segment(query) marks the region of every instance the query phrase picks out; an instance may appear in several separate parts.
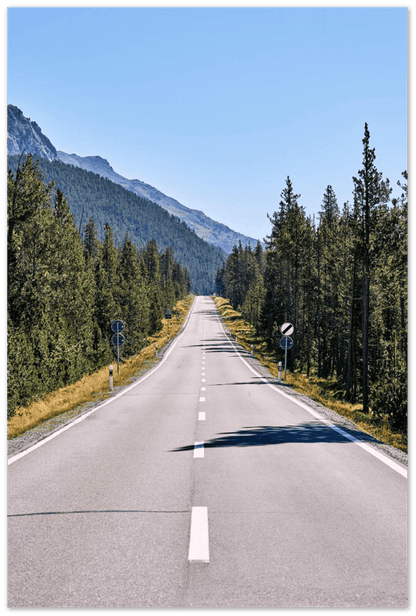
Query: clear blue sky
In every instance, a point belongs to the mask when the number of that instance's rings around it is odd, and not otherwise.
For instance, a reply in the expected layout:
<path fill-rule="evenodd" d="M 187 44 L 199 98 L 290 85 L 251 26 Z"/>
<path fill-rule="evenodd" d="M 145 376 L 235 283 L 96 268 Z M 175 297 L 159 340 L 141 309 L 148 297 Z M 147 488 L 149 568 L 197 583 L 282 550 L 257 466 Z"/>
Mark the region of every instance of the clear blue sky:
<path fill-rule="evenodd" d="M 188 207 L 196 209 L 242 233 L 262 239 L 271 231 L 267 216 L 277 209 L 288 174 L 308 214 L 319 213 L 326 185 L 331 184 L 341 205 L 352 197 L 353 177 L 361 166 L 364 123 L 368 122 L 378 170 L 395 185 L 407 165 L 407 8 L 209 8 L 9 8 L 7 18 L 8 51 L 7 100 L 40 125 L 57 149 L 82 156 L 101 155 L 123 176 L 147 182 Z"/>

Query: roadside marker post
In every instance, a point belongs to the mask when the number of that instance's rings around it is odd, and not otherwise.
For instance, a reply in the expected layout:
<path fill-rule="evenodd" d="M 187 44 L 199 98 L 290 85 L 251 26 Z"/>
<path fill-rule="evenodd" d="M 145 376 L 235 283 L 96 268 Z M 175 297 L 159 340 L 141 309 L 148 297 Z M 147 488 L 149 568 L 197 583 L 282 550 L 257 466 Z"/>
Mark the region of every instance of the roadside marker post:
<path fill-rule="evenodd" d="M 120 374 L 119 361 L 120 356 L 119 353 L 119 347 L 124 343 L 125 339 L 121 333 L 124 329 L 124 322 L 121 320 L 114 320 L 111 327 L 113 332 L 115 332 L 112 338 L 112 344 L 117 345 L 117 367 L 118 375 Z"/>
<path fill-rule="evenodd" d="M 172 314 L 169 308 L 165 312 L 165 319 L 167 320 L 168 324 L 168 328 L 167 341 L 169 341 L 169 331 L 170 319 L 172 318 Z"/>
<path fill-rule="evenodd" d="M 113 366 L 114 365 L 110 364 L 109 369 L 109 373 L 110 387 L 110 391 L 113 391 Z"/>
<path fill-rule="evenodd" d="M 287 350 L 293 347 L 293 341 L 290 337 L 294 331 L 294 326 L 290 323 L 284 323 L 280 328 L 281 332 L 283 336 L 281 340 L 280 339 L 280 344 L 281 348 L 285 350 L 285 382 L 286 380 L 287 358 Z"/>

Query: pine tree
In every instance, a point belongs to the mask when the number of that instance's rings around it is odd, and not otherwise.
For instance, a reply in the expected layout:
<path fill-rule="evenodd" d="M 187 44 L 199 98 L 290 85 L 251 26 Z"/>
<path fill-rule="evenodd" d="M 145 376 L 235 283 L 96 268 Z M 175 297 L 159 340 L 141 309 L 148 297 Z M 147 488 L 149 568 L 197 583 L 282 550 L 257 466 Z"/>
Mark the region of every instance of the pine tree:
<path fill-rule="evenodd" d="M 370 148 L 370 135 L 367 123 L 365 124 L 363 143 L 363 158 L 362 167 L 358 172 L 358 178 L 353 176 L 354 186 L 354 202 L 359 212 L 359 231 L 361 271 L 362 279 L 362 295 L 363 299 L 362 308 L 362 380 L 363 412 L 369 412 L 369 386 L 368 377 L 369 361 L 370 295 L 370 279 L 372 271 L 372 249 L 371 236 L 373 231 L 375 210 L 383 199 L 388 200 L 389 196 L 389 190 L 382 182 L 382 174 L 378 172 L 374 162 L 376 157 L 375 150 Z"/>
<path fill-rule="evenodd" d="M 90 217 L 84 229 L 84 255 L 86 260 L 91 259 L 94 263 L 99 256 L 100 245 L 97 232 L 95 225 L 94 220 Z"/>
<path fill-rule="evenodd" d="M 162 303 L 162 290 L 160 268 L 160 256 L 157 244 L 155 240 L 150 240 L 142 251 L 141 254 L 147 274 L 148 291 L 150 306 L 150 314 L 149 333 L 153 334 L 160 329 L 164 313 Z"/>
<path fill-rule="evenodd" d="M 162 292 L 162 301 L 165 309 L 172 308 L 175 302 L 175 294 L 173 282 L 173 274 L 175 261 L 173 248 L 168 247 L 162 254 L 160 258 L 160 276 Z"/>
<path fill-rule="evenodd" d="M 17 168 L 16 177 L 9 169 L 8 180 L 8 312 L 14 324 L 22 324 L 24 328 L 28 330 L 36 318 L 43 312 L 47 311 L 49 295 L 46 265 L 50 249 L 48 239 L 51 226 L 53 222 L 51 209 L 52 185 L 45 185 L 36 163 L 32 163 L 32 159 L 29 155 L 21 167 Z"/>
<path fill-rule="evenodd" d="M 118 268 L 118 251 L 114 241 L 114 234 L 110 225 L 106 223 L 105 228 L 105 235 L 101 249 L 101 257 L 97 263 L 96 270 L 96 285 L 95 316 L 102 335 L 105 340 L 109 340 L 111 335 L 111 323 L 117 319 L 121 319 L 120 296 L 120 280 Z"/>
<path fill-rule="evenodd" d="M 140 262 L 138 250 L 133 244 L 130 238 L 127 235 L 120 250 L 120 263 L 119 267 L 120 281 L 120 315 L 125 324 L 126 328 L 123 333 L 126 335 L 126 342 L 122 352 L 128 356 L 139 352 L 145 345 L 149 331 L 149 315 L 150 305 L 145 276 Z"/>
<path fill-rule="evenodd" d="M 52 235 L 51 240 L 52 252 L 50 258 L 51 309 L 54 314 L 59 315 L 60 325 L 57 329 L 61 330 L 59 343 L 53 352 L 55 364 L 58 360 L 63 365 L 62 372 L 67 374 L 64 382 L 72 382 L 80 378 L 85 373 L 93 369 L 94 365 L 92 316 L 94 311 L 94 280 L 92 274 L 86 267 L 83 251 L 83 244 L 66 199 L 61 191 L 57 188 L 53 209 L 53 224 L 51 230 Z"/>
<path fill-rule="evenodd" d="M 216 274 L 215 283 L 215 292 L 218 296 L 223 297 L 227 296 L 226 295 L 224 280 L 225 272 L 225 263 L 221 268 L 219 268 Z"/>
<path fill-rule="evenodd" d="M 338 309 L 339 304 L 338 291 L 342 271 L 340 267 L 339 256 L 340 251 L 339 240 L 339 211 L 336 196 L 330 184 L 324 194 L 321 209 L 318 239 L 319 243 L 319 320 L 317 324 L 319 349 L 319 375 L 324 377 L 333 376 L 336 365 L 336 359 L 338 350 L 339 334 Z"/>

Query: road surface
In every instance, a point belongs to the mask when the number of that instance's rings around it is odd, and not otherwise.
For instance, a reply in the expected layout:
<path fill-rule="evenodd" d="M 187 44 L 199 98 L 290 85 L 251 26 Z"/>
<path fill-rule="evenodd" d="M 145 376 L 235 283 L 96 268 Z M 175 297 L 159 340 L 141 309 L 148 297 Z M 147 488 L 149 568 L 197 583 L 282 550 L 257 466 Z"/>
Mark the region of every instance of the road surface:
<path fill-rule="evenodd" d="M 9 457 L 8 498 L 8 607 L 235 607 L 405 607 L 407 603 L 407 481 L 405 468 L 384 456 L 375 457 L 370 443 L 364 448 L 297 403 L 261 378 L 235 343 L 225 333 L 211 298 L 197 297 L 186 327 L 154 371 L 62 432 L 25 455 Z"/>

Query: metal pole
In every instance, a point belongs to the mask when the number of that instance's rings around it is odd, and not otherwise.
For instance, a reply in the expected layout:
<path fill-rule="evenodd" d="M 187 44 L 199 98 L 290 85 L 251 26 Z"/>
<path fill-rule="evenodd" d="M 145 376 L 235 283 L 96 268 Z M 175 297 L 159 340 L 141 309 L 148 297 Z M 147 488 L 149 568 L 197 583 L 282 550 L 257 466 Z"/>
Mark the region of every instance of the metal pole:
<path fill-rule="evenodd" d="M 285 348 L 285 382 L 286 380 L 286 375 L 287 359 L 287 341 L 286 339 Z"/>
<path fill-rule="evenodd" d="M 117 328 L 117 367 L 118 375 L 120 374 L 119 365 L 119 336 L 118 325 Z"/>

